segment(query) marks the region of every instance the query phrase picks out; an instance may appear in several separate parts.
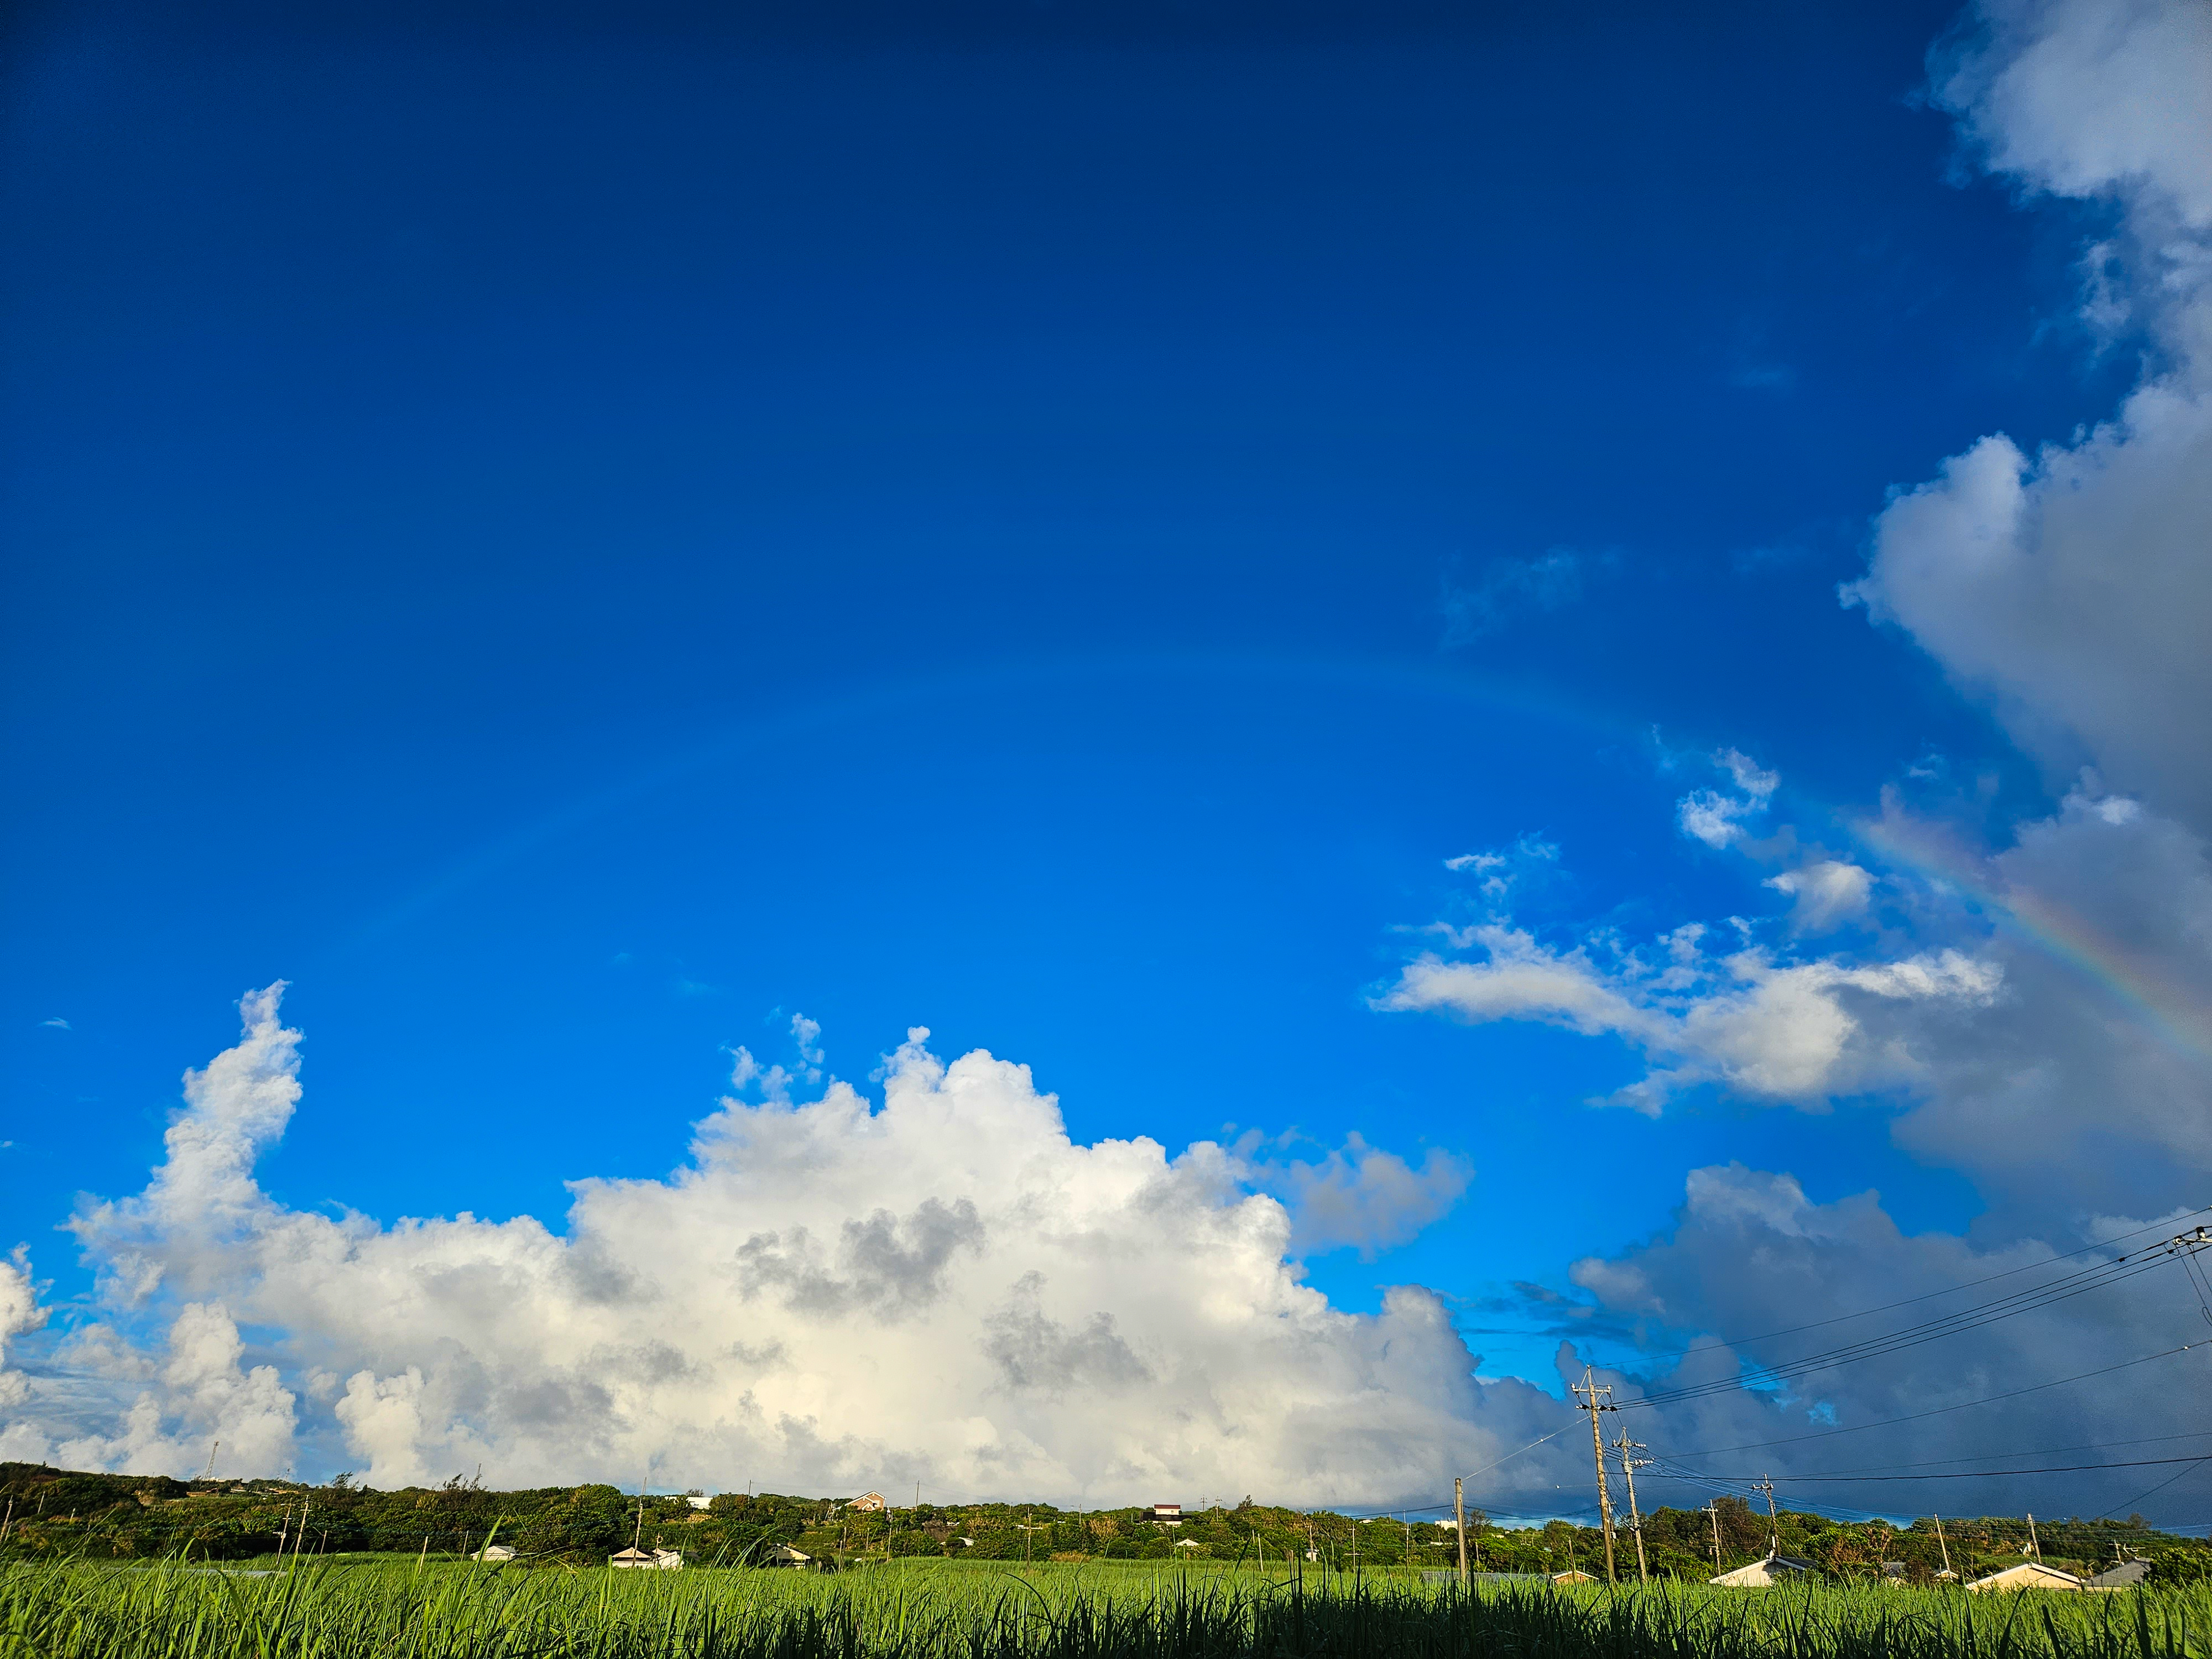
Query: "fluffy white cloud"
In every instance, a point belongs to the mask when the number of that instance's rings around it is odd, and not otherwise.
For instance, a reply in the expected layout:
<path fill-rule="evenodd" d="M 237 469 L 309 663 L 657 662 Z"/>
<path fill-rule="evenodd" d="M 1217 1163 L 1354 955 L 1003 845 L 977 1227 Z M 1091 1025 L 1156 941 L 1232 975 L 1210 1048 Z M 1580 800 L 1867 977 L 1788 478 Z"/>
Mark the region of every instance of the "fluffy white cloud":
<path fill-rule="evenodd" d="M 39 1303 L 36 1287 L 31 1275 L 27 1249 L 20 1247 L 11 1258 L 0 1258 L 0 1410 L 21 1407 L 29 1397 L 29 1383 L 22 1372 L 6 1368 L 8 1344 L 17 1337 L 44 1327 L 47 1314 Z M 4 1427 L 0 1427 L 0 1457 L 14 1457 L 17 1452 Z"/>
<path fill-rule="evenodd" d="M 1793 897 L 1792 925 L 1801 932 L 1822 933 L 1867 913 L 1874 880 L 1870 872 L 1848 860 L 1824 858 L 1813 860 L 1768 879 L 1765 885 Z"/>
<path fill-rule="evenodd" d="M 1729 748 L 1711 758 L 1729 773 L 1735 786 L 1733 793 L 1707 788 L 1691 792 L 1677 804 L 1678 821 L 1683 832 L 1714 848 L 1725 848 L 1746 837 L 1742 821 L 1765 812 L 1780 781 L 1778 774 L 1762 769 L 1738 750 Z"/>
<path fill-rule="evenodd" d="M 2112 200 L 2119 209 L 2118 236 L 2091 252 L 2090 314 L 2108 325 L 2129 319 L 2148 331 L 2152 371 L 2109 422 L 2030 456 L 2011 437 L 1994 434 L 1944 463 L 1936 479 L 1901 493 L 1878 520 L 1869 573 L 1844 594 L 1905 629 L 1963 684 L 1989 696 L 2019 739 L 2063 772 L 2092 759 L 2114 784 L 2212 830 L 2212 750 L 2203 739 L 2201 711 L 2212 706 L 2212 653 L 2203 647 L 2212 603 L 2212 12 L 2197 0 L 1993 0 L 1981 7 L 1984 32 L 1939 78 L 1939 92 L 1995 167 L 2033 191 Z"/>
<path fill-rule="evenodd" d="M 1922 1068 L 1896 1023 L 1869 1018 L 1882 1003 L 1985 1007 L 2002 986 L 2002 971 L 1986 961 L 1952 949 L 1858 966 L 1827 958 L 1785 963 L 1763 947 L 1748 946 L 1717 956 L 1704 950 L 1705 929 L 1693 926 L 1676 930 L 1647 951 L 1622 949 L 1605 937 L 1559 950 L 1506 923 L 1477 926 L 1466 935 L 1480 957 L 1453 960 L 1429 952 L 1407 966 L 1375 1004 L 1385 1011 L 1443 1012 L 1474 1022 L 1522 1018 L 1623 1039 L 1645 1055 L 1652 1068 L 1618 1098 L 1650 1114 L 1681 1088 L 1714 1081 L 1747 1096 L 1817 1106 L 1832 1096 L 1914 1080 Z"/>
<path fill-rule="evenodd" d="M 1428 1491 L 1439 1468 L 1483 1462 L 1546 1406 L 1533 1389 L 1474 1385 L 1472 1358 L 1431 1292 L 1399 1286 L 1374 1316 L 1346 1314 L 1303 1282 L 1292 1260 L 1293 1209 L 1243 1184 L 1256 1167 L 1282 1176 L 1319 1243 L 1361 1243 L 1438 1212 L 1466 1183 L 1464 1165 L 1437 1155 L 1419 1169 L 1358 1143 L 1316 1163 L 1265 1165 L 1206 1142 L 1175 1158 L 1147 1139 L 1076 1145 L 1025 1069 L 977 1051 L 946 1066 L 926 1050 L 920 1030 L 889 1060 L 880 1108 L 837 1082 L 811 1103 L 725 1101 L 698 1128 L 691 1161 L 665 1181 L 580 1181 L 563 1235 L 532 1218 L 375 1221 L 290 1211 L 258 1189 L 251 1174 L 298 1102 L 298 1034 L 280 1024 L 275 990 L 246 998 L 243 1040 L 189 1081 L 165 1161 L 140 1195 L 87 1208 L 74 1224 L 118 1313 L 78 1342 L 75 1369 L 111 1377 L 122 1420 L 63 1446 L 79 1462 L 193 1469 L 217 1435 L 246 1468 L 288 1462 L 294 1435 L 343 1442 L 341 1458 L 382 1486 L 441 1477 L 478 1463 L 503 1482 L 571 1480 L 593 1474 L 722 1487 L 768 1480 L 819 1491 L 920 1479 L 949 1492 L 1109 1498 L 1189 1484 L 1352 1502 Z M 179 1304 L 158 1354 L 116 1335 L 134 1304 L 160 1309 Z M 238 1324 L 277 1332 L 276 1366 L 248 1363 Z"/>
<path fill-rule="evenodd" d="M 1317 1161 L 1255 1158 L 1260 1137 L 1254 1133 L 1239 1143 L 1232 1166 L 1242 1182 L 1281 1193 L 1289 1200 L 1295 1218 L 1290 1250 L 1302 1256 L 1353 1245 L 1369 1260 L 1380 1249 L 1409 1241 L 1452 1207 L 1473 1180 L 1474 1170 L 1468 1160 L 1432 1147 L 1417 1169 L 1393 1152 L 1373 1147 L 1354 1131 L 1343 1148 L 1331 1150 Z"/>

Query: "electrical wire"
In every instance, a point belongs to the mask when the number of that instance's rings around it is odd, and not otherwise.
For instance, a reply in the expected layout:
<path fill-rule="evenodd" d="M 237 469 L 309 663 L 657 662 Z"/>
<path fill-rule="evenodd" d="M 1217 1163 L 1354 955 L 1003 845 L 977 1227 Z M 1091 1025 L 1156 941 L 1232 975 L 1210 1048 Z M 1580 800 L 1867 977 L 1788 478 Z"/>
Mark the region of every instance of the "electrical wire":
<path fill-rule="evenodd" d="M 2193 1468 L 2212 1461 L 2212 1455 L 2197 1460 L 2191 1468 L 2185 1468 L 2112 1509 L 2104 1512 L 2099 1518 L 2108 1518 L 2124 1508 L 2132 1513 L 2136 1504 L 2177 1482 L 2192 1472 Z"/>
<path fill-rule="evenodd" d="M 2063 1447 L 2012 1452 L 1996 1451 L 1978 1453 L 1904 1464 L 1870 1466 L 1830 1473 L 1854 1474 L 1940 1468 L 1945 1465 L 1984 1458 L 1998 1459 L 2051 1455 L 2086 1449 L 2116 1449 L 2134 1446 L 2168 1443 L 2184 1438 L 2201 1438 L 2212 1434 L 2212 1429 L 2112 1443 L 2085 1443 Z"/>
<path fill-rule="evenodd" d="M 1978 1406 L 1996 1403 L 2079 1381 L 2087 1380 L 2207 1346 L 2197 1341 L 2087 1372 L 1888 1419 L 1756 1443 L 1746 1443 L 1725 1448 L 1698 1449 L 1670 1454 L 1676 1458 L 1716 1455 L 1729 1452 L 1792 1444 L 1908 1423 Z"/>
<path fill-rule="evenodd" d="M 1790 1360 L 1750 1367 L 1733 1375 L 1619 1402 L 1617 1409 L 1632 1409 L 1782 1382 L 1815 1371 L 1885 1355 L 1972 1330 L 2030 1311 L 2038 1311 L 2094 1291 L 2107 1289 L 2163 1265 L 2163 1255 L 2097 1264 L 2025 1291 L 1855 1343 Z"/>
<path fill-rule="evenodd" d="M 2130 1461 L 2092 1465 L 2047 1466 L 2022 1469 L 1984 1469 L 1943 1473 L 1878 1474 L 1820 1474 L 1765 1477 L 1777 1484 L 1829 1481 L 1869 1482 L 1917 1481 L 2072 1473 L 2171 1465 L 2179 1463 L 2193 1465 L 2212 1460 L 2212 1453 L 2202 1456 Z"/>
<path fill-rule="evenodd" d="M 2195 1216 L 2212 1214 L 2210 1205 L 2135 1229 L 2038 1261 L 1869 1309 L 1750 1336 L 1714 1339 L 1675 1351 L 1639 1355 L 1640 1359 L 1659 1360 L 1684 1358 L 1694 1352 L 1735 1347 L 1888 1311 L 2041 1268 L 2151 1232 L 2185 1224 Z"/>

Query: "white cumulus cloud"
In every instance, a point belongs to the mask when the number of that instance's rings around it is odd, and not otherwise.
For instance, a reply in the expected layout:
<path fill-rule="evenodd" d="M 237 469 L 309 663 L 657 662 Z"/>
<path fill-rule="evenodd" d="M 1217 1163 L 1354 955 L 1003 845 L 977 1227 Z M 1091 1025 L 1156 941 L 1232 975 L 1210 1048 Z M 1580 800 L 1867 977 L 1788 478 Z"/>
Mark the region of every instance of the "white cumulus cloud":
<path fill-rule="evenodd" d="M 1646 1057 L 1647 1074 L 1620 1094 L 1620 1102 L 1653 1114 L 1683 1088 L 1714 1082 L 1747 1097 L 1817 1106 L 1834 1095 L 1913 1082 L 1923 1068 L 1895 1023 L 1878 1017 L 1881 1004 L 1934 1004 L 1978 1009 L 1995 1000 L 2003 976 L 1995 964 L 1953 949 L 1856 966 L 1831 959 L 1784 962 L 1760 946 L 1715 954 L 1704 950 L 1705 929 L 1685 927 L 1640 951 L 1619 948 L 1610 939 L 1586 940 L 1565 950 L 1543 944 L 1525 931 L 1498 922 L 1468 930 L 1474 957 L 1453 960 L 1429 952 L 1407 965 L 1375 1005 L 1384 1011 L 1443 1012 L 1473 1022 L 1521 1018 L 1622 1039 Z"/>
<path fill-rule="evenodd" d="M 532 1218 L 376 1221 L 289 1210 L 257 1187 L 252 1165 L 279 1138 L 299 1099 L 297 1033 L 280 1023 L 276 988 L 246 998 L 241 1042 L 189 1079 L 165 1161 L 139 1195 L 87 1207 L 73 1224 L 113 1312 L 76 1340 L 73 1370 L 109 1378 L 114 1417 L 94 1432 L 52 1435 L 81 1463 L 195 1469 L 218 1435 L 241 1469 L 323 1455 L 387 1486 L 474 1468 L 514 1484 L 617 1475 L 719 1488 L 772 1480 L 802 1491 L 921 1479 L 951 1492 L 1112 1498 L 1194 1483 L 1342 1502 L 1389 1501 L 1509 1449 L 1544 1397 L 1516 1384 L 1476 1388 L 1470 1356 L 1433 1293 L 1401 1285 L 1370 1316 L 1344 1312 L 1304 1283 L 1289 1255 L 1300 1214 L 1320 1245 L 1387 1241 L 1442 1212 L 1468 1174 L 1446 1154 L 1417 1166 L 1358 1142 L 1315 1162 L 1269 1164 L 1292 1202 L 1248 1189 L 1251 1160 L 1206 1142 L 1176 1158 L 1146 1138 L 1076 1145 L 1026 1069 L 977 1051 L 945 1064 L 914 1033 L 888 1061 L 879 1106 L 836 1081 L 810 1102 L 726 1100 L 698 1126 L 690 1160 L 665 1180 L 580 1181 L 563 1232 Z M 246 1352 L 240 1326 L 277 1333 L 270 1357 Z M 125 1330 L 154 1316 L 167 1330 L 134 1344 Z"/>
<path fill-rule="evenodd" d="M 2111 201 L 2119 212 L 2117 236 L 2089 251 L 2091 320 L 2141 326 L 2149 342 L 2145 377 L 2111 419 L 2070 440 L 2029 451 L 2008 434 L 1992 434 L 1942 464 L 1936 478 L 1899 493 L 1877 522 L 1870 569 L 1844 596 L 1906 629 L 1962 684 L 1990 698 L 2019 740 L 2063 773 L 2091 759 L 2112 782 L 2212 831 L 2212 749 L 2203 742 L 2202 710 L 2212 707 L 2212 653 L 2203 644 L 2212 606 L 2212 10 L 2197 0 L 1984 0 L 1979 33 L 1939 74 L 1936 90 L 1993 167 L 2034 193 Z"/>

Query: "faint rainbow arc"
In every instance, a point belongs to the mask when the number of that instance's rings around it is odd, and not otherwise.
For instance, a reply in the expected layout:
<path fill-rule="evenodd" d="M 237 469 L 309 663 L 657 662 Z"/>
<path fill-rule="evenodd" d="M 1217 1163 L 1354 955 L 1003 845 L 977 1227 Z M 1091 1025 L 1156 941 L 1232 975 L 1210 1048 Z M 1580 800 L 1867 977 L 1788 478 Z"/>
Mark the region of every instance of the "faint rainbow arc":
<path fill-rule="evenodd" d="M 2022 889 L 2000 885 L 1986 871 L 1986 861 L 1966 852 L 1937 831 L 1915 831 L 1893 821 L 1839 818 L 1882 862 L 1905 866 L 1925 879 L 1956 889 L 1972 899 L 1996 926 L 2017 935 L 2094 982 L 2136 1014 L 2167 1045 L 2198 1062 L 2212 1062 L 2212 1010 L 2191 1003 L 2122 944 L 2099 931 L 2078 913 Z"/>

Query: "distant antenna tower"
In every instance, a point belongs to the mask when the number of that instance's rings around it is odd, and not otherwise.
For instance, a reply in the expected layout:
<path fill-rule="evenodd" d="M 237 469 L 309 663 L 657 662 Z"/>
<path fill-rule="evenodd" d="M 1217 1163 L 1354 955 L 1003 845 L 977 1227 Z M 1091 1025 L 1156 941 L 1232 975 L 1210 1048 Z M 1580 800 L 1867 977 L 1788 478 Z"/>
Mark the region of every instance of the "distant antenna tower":
<path fill-rule="evenodd" d="M 211 1478 L 221 1442 L 218 1438 L 212 1443 L 209 1460 L 200 1480 L 204 1483 Z"/>

